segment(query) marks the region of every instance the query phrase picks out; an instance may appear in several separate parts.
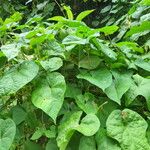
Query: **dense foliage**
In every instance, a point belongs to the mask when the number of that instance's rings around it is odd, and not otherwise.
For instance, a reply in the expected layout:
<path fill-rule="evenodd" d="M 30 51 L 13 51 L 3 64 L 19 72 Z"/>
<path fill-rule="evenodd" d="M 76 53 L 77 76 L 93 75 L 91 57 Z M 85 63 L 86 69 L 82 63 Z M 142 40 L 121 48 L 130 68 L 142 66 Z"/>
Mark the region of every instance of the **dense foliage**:
<path fill-rule="evenodd" d="M 75 1 L 44 1 L 30 0 L 26 2 L 22 1 L 9 1 L 1 0 L 0 5 L 0 90 L 0 150 L 87 150 L 150 150 L 150 39 L 150 4 L 149 0 L 139 0 L 135 1 L 119 0 L 89 1 L 91 0 Z M 87 7 L 86 11 L 79 7 L 79 3 Z"/>

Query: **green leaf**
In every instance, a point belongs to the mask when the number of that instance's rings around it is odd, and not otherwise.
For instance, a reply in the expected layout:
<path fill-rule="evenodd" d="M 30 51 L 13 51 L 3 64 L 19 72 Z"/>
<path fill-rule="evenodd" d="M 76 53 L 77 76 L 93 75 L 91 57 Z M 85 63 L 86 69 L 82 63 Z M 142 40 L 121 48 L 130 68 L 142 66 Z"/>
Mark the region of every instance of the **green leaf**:
<path fill-rule="evenodd" d="M 126 48 L 127 49 L 137 52 L 142 53 L 144 52 L 144 50 L 141 46 L 140 48 L 137 43 L 133 42 L 120 42 L 116 44 L 118 47 L 122 49 L 123 52 Z"/>
<path fill-rule="evenodd" d="M 12 143 L 16 133 L 16 126 L 14 122 L 12 122 L 14 121 L 10 119 L 2 120 L 4 119 L 0 119 L 0 134 L 1 132 L 0 141 L 0 149 L 3 150 L 9 150 L 10 147 Z"/>
<path fill-rule="evenodd" d="M 73 20 L 73 14 L 70 7 L 69 6 L 65 6 L 62 8 L 64 8 L 67 14 L 68 18 L 68 19 Z"/>
<path fill-rule="evenodd" d="M 132 36 L 134 34 L 136 34 L 140 32 L 148 31 L 149 33 L 150 29 L 150 22 L 149 21 L 146 21 L 142 22 L 139 26 L 135 26 L 131 27 L 129 31 L 126 33 L 125 37 Z"/>
<path fill-rule="evenodd" d="M 147 6 L 150 6 L 150 1 L 148 0 L 143 0 L 139 3 Z"/>
<path fill-rule="evenodd" d="M 87 114 L 96 114 L 98 110 L 98 106 L 97 105 L 94 101 L 95 99 L 94 95 L 93 95 L 90 93 L 84 93 L 86 94 L 82 95 L 81 94 L 77 96 L 76 97 L 76 102 L 79 108 L 80 108 Z"/>
<path fill-rule="evenodd" d="M 97 66 L 98 68 L 98 66 L 101 62 L 102 61 L 98 56 L 90 55 L 91 56 L 87 56 L 80 60 L 78 66 L 82 68 L 89 69 L 95 69 Z"/>
<path fill-rule="evenodd" d="M 76 130 L 86 136 L 91 136 L 95 134 L 98 130 L 100 126 L 100 122 L 97 116 L 93 114 L 87 114 L 81 121 L 81 123 L 76 127 L 75 128 Z"/>
<path fill-rule="evenodd" d="M 15 44 L 17 43 L 11 43 L 13 44 L 2 45 L 0 49 L 1 49 L 1 50 L 5 55 L 8 59 L 9 60 L 13 59 L 14 58 L 18 55 L 19 51 L 19 47 L 20 49 L 19 45 Z"/>
<path fill-rule="evenodd" d="M 40 144 L 35 143 L 31 141 L 27 140 L 26 142 L 25 140 L 24 149 L 27 150 L 41 150 L 42 148 L 40 145 Z"/>
<path fill-rule="evenodd" d="M 89 137 L 84 136 L 80 139 L 79 150 L 96 150 L 96 145 L 95 140 L 93 136 Z"/>
<path fill-rule="evenodd" d="M 95 10 L 88 10 L 81 12 L 76 18 L 77 21 L 81 21 L 87 16 L 93 12 Z"/>
<path fill-rule="evenodd" d="M 33 91 L 32 96 L 32 101 L 33 103 L 36 107 L 41 109 L 47 114 L 56 122 L 56 118 L 62 106 L 64 100 L 64 96 L 66 88 L 66 84 L 64 78 L 61 74 L 56 72 L 51 72 L 53 73 L 49 73 L 46 75 L 46 79 L 41 79 L 41 81 L 39 81 L 37 88 Z"/>
<path fill-rule="evenodd" d="M 13 120 L 16 124 L 17 125 L 18 125 L 24 121 L 27 115 L 27 114 L 23 108 L 19 106 L 16 106 L 12 108 L 12 116 Z"/>
<path fill-rule="evenodd" d="M 145 70 L 150 72 L 150 61 L 148 62 L 145 61 L 141 59 L 137 59 L 134 63 L 135 65 Z"/>
<path fill-rule="evenodd" d="M 95 85 L 103 90 L 104 90 L 112 84 L 112 76 L 110 72 L 110 71 L 105 68 L 100 68 L 102 69 L 86 72 L 88 71 L 83 72 L 83 70 L 77 77 L 77 78 L 82 79 L 84 79 L 88 81 L 94 85 Z"/>
<path fill-rule="evenodd" d="M 150 110 L 150 79 L 143 78 L 143 77 L 137 74 L 133 76 L 134 82 L 133 82 L 131 87 L 127 93 L 126 96 L 126 103 L 127 105 L 131 104 L 131 103 L 138 95 L 142 95 L 146 99 L 149 110 Z"/>
<path fill-rule="evenodd" d="M 40 138 L 43 134 L 43 128 L 39 128 L 39 129 L 35 131 L 31 138 L 31 140 L 36 140 Z"/>
<path fill-rule="evenodd" d="M 88 43 L 87 39 L 83 39 L 79 37 L 73 35 L 69 35 L 63 39 L 62 43 L 65 44 L 82 44 L 83 45 Z"/>
<path fill-rule="evenodd" d="M 82 114 L 82 113 L 83 112 L 79 111 L 77 112 L 72 113 L 70 117 L 68 118 L 67 119 L 67 120 L 61 123 L 58 128 L 58 135 L 56 141 L 57 139 L 57 144 L 60 150 L 65 150 L 67 145 L 69 142 L 75 130 L 73 129 L 78 126 L 79 121 Z"/>
<path fill-rule="evenodd" d="M 65 18 L 61 16 L 55 16 L 50 18 L 47 20 L 54 21 L 61 21 L 65 20 Z"/>
<path fill-rule="evenodd" d="M 121 149 L 118 145 L 118 143 L 114 140 L 107 136 L 107 133 L 105 129 L 101 128 L 100 129 L 97 133 L 96 136 L 96 141 L 98 148 L 98 150 L 121 150 Z"/>
<path fill-rule="evenodd" d="M 17 67 L 15 69 L 15 67 L 5 73 L 0 79 L 0 96 L 7 94 L 11 94 L 16 92 L 28 83 L 32 81 L 35 76 L 37 75 L 39 68 L 33 61 L 25 61 Z"/>
<path fill-rule="evenodd" d="M 64 117 L 67 117 L 61 123 L 58 128 L 58 132 L 57 143 L 60 150 L 65 150 L 67 145 L 69 142 L 75 130 L 76 130 L 86 136 L 91 136 L 95 134 L 98 130 L 100 126 L 100 124 L 99 120 L 96 115 L 92 114 L 89 114 L 87 115 L 82 119 L 80 125 L 79 123 L 82 113 L 81 111 L 77 111 L 79 112 L 74 112 Z"/>
<path fill-rule="evenodd" d="M 67 97 L 75 99 L 77 95 L 81 94 L 82 92 L 80 88 L 79 88 L 74 84 L 69 84 L 68 82 L 66 89 L 65 97 Z"/>
<path fill-rule="evenodd" d="M 58 57 L 54 57 L 47 60 L 41 61 L 40 62 L 41 66 L 46 70 L 50 71 L 54 71 L 59 69 L 63 64 L 62 59 Z"/>
<path fill-rule="evenodd" d="M 102 43 L 99 39 L 93 38 L 91 41 L 94 46 L 100 51 L 106 55 L 108 57 L 113 60 L 116 60 L 117 58 L 116 59 L 117 55 L 112 49 L 111 49 L 106 45 Z"/>
<path fill-rule="evenodd" d="M 119 104 L 121 104 L 121 99 L 124 93 L 126 93 L 130 87 L 132 83 L 131 74 L 129 73 L 121 73 L 113 71 L 113 75 L 115 79 L 114 80 L 112 84 L 107 88 L 106 88 L 104 92 L 105 92 L 108 97 L 112 100 L 118 103 Z"/>
<path fill-rule="evenodd" d="M 107 125 L 107 134 L 112 138 L 113 138 L 119 142 L 121 146 L 122 150 L 129 150 L 133 149 L 144 150 L 149 150 L 150 148 L 146 138 L 146 132 L 148 125 L 146 121 L 137 113 L 133 111 L 128 109 L 124 109 L 123 111 L 117 110 L 113 111 L 108 118 L 106 125 Z"/>
<path fill-rule="evenodd" d="M 46 145 L 46 149 L 44 150 L 58 150 L 57 144 L 55 140 L 54 139 L 50 139 Z"/>
<path fill-rule="evenodd" d="M 110 35 L 116 32 L 119 28 L 120 27 L 114 25 L 112 26 L 106 26 L 95 30 L 102 32 L 105 32 L 103 33 L 107 36 L 108 35 Z"/>

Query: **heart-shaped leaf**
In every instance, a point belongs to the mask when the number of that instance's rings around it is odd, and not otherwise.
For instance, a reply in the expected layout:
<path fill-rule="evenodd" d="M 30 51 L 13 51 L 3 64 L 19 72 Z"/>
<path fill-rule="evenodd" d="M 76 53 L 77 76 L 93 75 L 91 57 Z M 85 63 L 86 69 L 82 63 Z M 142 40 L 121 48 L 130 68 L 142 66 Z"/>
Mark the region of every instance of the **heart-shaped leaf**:
<path fill-rule="evenodd" d="M 0 139 L 0 150 L 9 150 L 10 147 L 12 143 L 15 136 L 16 130 L 16 126 L 13 120 L 9 119 L 3 120 L 4 119 L 0 119 L 0 136 L 1 134 Z"/>

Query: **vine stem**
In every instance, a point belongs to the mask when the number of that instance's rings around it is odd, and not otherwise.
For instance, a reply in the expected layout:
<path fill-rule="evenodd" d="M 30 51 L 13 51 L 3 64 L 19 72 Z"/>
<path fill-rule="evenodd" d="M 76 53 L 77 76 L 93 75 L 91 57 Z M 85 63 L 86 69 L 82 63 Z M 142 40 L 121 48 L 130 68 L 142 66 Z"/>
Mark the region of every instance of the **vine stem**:
<path fill-rule="evenodd" d="M 64 17 L 66 17 L 66 16 L 63 10 L 62 9 L 61 5 L 59 4 L 57 0 L 54 0 L 55 2 L 58 6 L 63 14 Z"/>

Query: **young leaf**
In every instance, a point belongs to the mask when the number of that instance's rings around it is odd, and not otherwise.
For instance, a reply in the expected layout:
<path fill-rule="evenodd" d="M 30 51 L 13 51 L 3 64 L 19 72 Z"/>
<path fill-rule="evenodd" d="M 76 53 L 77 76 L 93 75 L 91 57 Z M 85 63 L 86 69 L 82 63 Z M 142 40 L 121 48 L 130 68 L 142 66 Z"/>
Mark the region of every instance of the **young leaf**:
<path fill-rule="evenodd" d="M 105 32 L 103 33 L 107 36 L 108 35 L 110 35 L 116 32 L 119 28 L 119 27 L 114 25 L 112 26 L 108 26 L 97 29 L 96 30 L 101 32 Z"/>
<path fill-rule="evenodd" d="M 1 132 L 0 141 L 0 149 L 3 150 L 9 150 L 15 136 L 16 132 L 16 126 L 14 122 L 12 122 L 14 121 L 10 119 L 2 120 L 4 119 L 0 119 L 0 134 Z"/>
<path fill-rule="evenodd" d="M 139 26 L 135 26 L 131 27 L 129 31 L 126 33 L 125 37 L 132 36 L 134 34 L 140 33 L 145 31 L 149 32 L 150 30 L 150 22 L 149 21 L 146 21 L 142 22 Z"/>
<path fill-rule="evenodd" d="M 32 96 L 32 102 L 36 107 L 41 109 L 47 114 L 56 122 L 56 118 L 62 106 L 64 100 L 64 96 L 66 88 L 66 84 L 64 78 L 61 74 L 56 72 L 52 72 L 47 74 L 46 79 L 41 79 L 41 80 L 38 84 L 37 88 L 33 91 Z"/>
<path fill-rule="evenodd" d="M 0 96 L 7 94 L 11 94 L 16 92 L 32 80 L 33 80 L 33 78 L 37 75 L 39 68 L 33 61 L 25 61 L 17 67 L 15 68 L 13 68 L 4 74 L 0 79 Z"/>
<path fill-rule="evenodd" d="M 112 84 L 112 76 L 110 72 L 110 71 L 105 68 L 100 68 L 102 69 L 86 72 L 88 71 L 82 72 L 77 76 L 77 78 L 82 79 L 84 79 L 88 81 L 94 85 L 95 85 L 103 90 L 104 90 Z"/>
<path fill-rule="evenodd" d="M 88 10 L 81 12 L 76 18 L 77 21 L 81 21 L 87 16 L 93 12 L 95 10 Z"/>
<path fill-rule="evenodd" d="M 47 20 L 54 21 L 61 21 L 65 20 L 65 18 L 61 16 L 55 16 L 50 18 Z"/>
<path fill-rule="evenodd" d="M 133 149 L 149 150 L 150 148 L 150 146 L 147 141 L 146 136 L 146 132 L 148 125 L 146 121 L 137 113 L 133 111 L 128 109 L 124 109 L 123 111 L 117 110 L 113 111 L 108 118 L 107 121 L 106 126 L 107 124 L 107 134 L 112 138 L 113 138 L 119 142 L 123 150 L 128 149 L 128 150 Z"/>
<path fill-rule="evenodd" d="M 68 18 L 68 19 L 73 20 L 73 14 L 70 7 L 69 6 L 65 6 L 62 8 L 64 8 L 67 14 Z"/>

